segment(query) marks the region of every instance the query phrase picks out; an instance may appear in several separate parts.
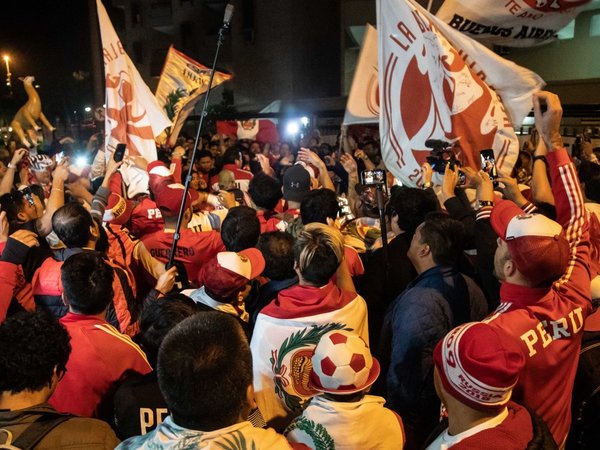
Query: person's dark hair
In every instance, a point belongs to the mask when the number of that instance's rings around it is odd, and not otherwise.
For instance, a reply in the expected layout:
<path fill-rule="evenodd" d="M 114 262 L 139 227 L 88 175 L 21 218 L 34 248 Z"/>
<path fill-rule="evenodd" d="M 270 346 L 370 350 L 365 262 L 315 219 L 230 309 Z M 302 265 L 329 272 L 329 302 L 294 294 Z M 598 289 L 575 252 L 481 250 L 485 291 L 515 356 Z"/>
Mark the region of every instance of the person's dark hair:
<path fill-rule="evenodd" d="M 333 232 L 329 226 L 318 223 L 313 223 L 307 225 L 299 234 L 294 245 L 294 259 L 304 280 L 315 286 L 322 286 L 328 283 L 337 270 L 344 257 L 344 243 L 340 233 Z"/>
<path fill-rule="evenodd" d="M 6 217 L 9 223 L 19 222 L 18 213 L 21 212 L 24 206 L 25 197 L 18 191 L 14 191 L 11 193 L 7 193 L 0 196 L 0 209 L 6 212 Z"/>
<path fill-rule="evenodd" d="M 263 272 L 264 276 L 272 280 L 283 280 L 292 278 L 297 275 L 294 270 L 294 239 L 292 235 L 288 233 L 280 231 L 274 231 L 261 234 L 258 240 L 257 247 L 263 255 L 265 260 L 265 268 Z"/>
<path fill-rule="evenodd" d="M 61 267 L 61 279 L 65 298 L 68 305 L 73 312 L 86 315 L 94 315 L 103 312 L 112 301 L 114 292 L 112 287 L 114 276 L 113 268 L 105 262 L 99 252 L 85 251 L 68 257 Z"/>
<path fill-rule="evenodd" d="M 214 157 L 210 151 L 206 150 L 199 150 L 196 155 L 196 161 L 198 161 L 203 158 L 208 157 L 212 159 L 214 159 Z"/>
<path fill-rule="evenodd" d="M 236 160 L 240 160 L 242 154 L 247 150 L 239 145 L 235 145 L 228 148 L 225 152 L 223 156 L 223 164 L 234 164 Z"/>
<path fill-rule="evenodd" d="M 159 350 L 157 369 L 159 386 L 175 423 L 180 426 L 196 430 L 211 431 L 235 424 L 247 401 L 246 392 L 252 381 L 252 360 L 247 340 L 241 327 L 236 318 L 223 312 L 212 311 L 199 313 L 184 320 L 168 333 Z"/>
<path fill-rule="evenodd" d="M 391 217 L 398 216 L 398 226 L 411 237 L 419 225 L 424 221 L 427 214 L 438 210 L 438 202 L 435 195 L 426 190 L 401 186 L 393 188 L 388 206 L 388 212 Z"/>
<path fill-rule="evenodd" d="M 256 246 L 260 232 L 260 223 L 256 215 L 256 211 L 250 207 L 244 206 L 238 206 L 230 209 L 221 226 L 221 237 L 225 247 L 229 251 L 238 252 L 242 250 Z"/>
<path fill-rule="evenodd" d="M 76 202 L 71 202 L 64 205 L 55 212 L 52 217 L 52 227 L 57 236 L 64 244 L 68 248 L 80 248 L 85 247 L 90 239 L 90 228 L 93 224 L 93 219 L 89 212 L 80 204 Z"/>
<path fill-rule="evenodd" d="M 36 392 L 51 385 L 55 368 L 58 375 L 64 373 L 71 350 L 69 334 L 56 318 L 41 310 L 40 312 L 22 312 L 6 319 L 0 326 L 0 392 L 8 392 L 15 394 L 24 391 Z"/>
<path fill-rule="evenodd" d="M 334 220 L 337 218 L 339 206 L 338 205 L 336 193 L 329 189 L 322 188 L 320 189 L 312 190 L 306 194 L 301 203 L 300 212 L 300 216 L 303 224 L 316 223 L 320 223 L 327 224 L 327 218 Z"/>
<path fill-rule="evenodd" d="M 157 356 L 160 345 L 169 331 L 184 319 L 197 313 L 199 310 L 195 303 L 189 298 L 183 295 L 168 295 L 162 298 L 158 301 L 150 302 L 143 310 L 140 320 L 140 331 L 137 340 L 145 352 L 152 367 L 156 367 Z"/>
<path fill-rule="evenodd" d="M 260 172 L 253 177 L 249 184 L 248 193 L 257 207 L 270 211 L 274 210 L 283 195 L 281 183 L 276 179 L 264 173 Z"/>
<path fill-rule="evenodd" d="M 421 243 L 427 243 L 431 249 L 433 260 L 437 265 L 446 266 L 452 266 L 456 264 L 464 245 L 464 228 L 462 223 L 441 212 L 427 213 L 427 215 L 420 230 L 421 238 Z"/>

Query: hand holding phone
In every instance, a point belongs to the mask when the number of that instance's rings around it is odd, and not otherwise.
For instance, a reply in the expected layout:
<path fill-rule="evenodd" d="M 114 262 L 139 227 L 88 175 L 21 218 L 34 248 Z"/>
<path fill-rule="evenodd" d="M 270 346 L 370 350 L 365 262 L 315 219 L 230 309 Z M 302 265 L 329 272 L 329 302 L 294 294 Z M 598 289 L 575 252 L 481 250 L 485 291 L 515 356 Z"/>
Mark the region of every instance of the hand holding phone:
<path fill-rule="evenodd" d="M 496 180 L 498 178 L 498 174 L 497 169 L 495 163 L 495 158 L 493 149 L 480 150 L 481 168 L 484 172 L 486 172 L 492 181 Z"/>
<path fill-rule="evenodd" d="M 113 158 L 115 162 L 121 162 L 123 159 L 125 154 L 126 148 L 126 144 L 120 143 L 116 145 L 116 147 Z"/>

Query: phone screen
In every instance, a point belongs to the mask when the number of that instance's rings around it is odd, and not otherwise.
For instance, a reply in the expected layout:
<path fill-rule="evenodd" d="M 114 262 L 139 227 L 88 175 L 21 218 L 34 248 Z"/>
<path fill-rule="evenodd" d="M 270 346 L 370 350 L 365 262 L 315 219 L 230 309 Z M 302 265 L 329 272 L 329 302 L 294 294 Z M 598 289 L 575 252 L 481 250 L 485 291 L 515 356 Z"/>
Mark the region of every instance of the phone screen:
<path fill-rule="evenodd" d="M 481 165 L 481 169 L 486 172 L 489 176 L 492 181 L 498 178 L 498 174 L 496 169 L 494 153 L 492 149 L 480 150 Z"/>

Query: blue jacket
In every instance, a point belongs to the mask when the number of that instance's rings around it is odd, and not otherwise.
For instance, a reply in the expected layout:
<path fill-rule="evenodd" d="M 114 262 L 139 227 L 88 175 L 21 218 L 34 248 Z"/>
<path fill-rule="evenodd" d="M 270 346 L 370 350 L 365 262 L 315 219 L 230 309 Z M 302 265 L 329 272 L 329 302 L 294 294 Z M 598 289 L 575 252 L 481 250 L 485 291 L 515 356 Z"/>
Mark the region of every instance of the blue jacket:
<path fill-rule="evenodd" d="M 436 266 L 420 274 L 390 306 L 385 317 L 381 340 L 383 345 L 388 345 L 388 353 L 390 357 L 387 375 L 387 406 L 399 413 L 408 425 L 412 424 L 418 429 L 425 423 L 423 432 L 427 434 L 436 423 L 439 416 L 439 402 L 435 392 L 433 380 L 433 351 L 437 343 L 453 328 L 465 322 L 481 320 L 487 315 L 487 304 L 484 294 L 475 282 L 451 267 Z"/>

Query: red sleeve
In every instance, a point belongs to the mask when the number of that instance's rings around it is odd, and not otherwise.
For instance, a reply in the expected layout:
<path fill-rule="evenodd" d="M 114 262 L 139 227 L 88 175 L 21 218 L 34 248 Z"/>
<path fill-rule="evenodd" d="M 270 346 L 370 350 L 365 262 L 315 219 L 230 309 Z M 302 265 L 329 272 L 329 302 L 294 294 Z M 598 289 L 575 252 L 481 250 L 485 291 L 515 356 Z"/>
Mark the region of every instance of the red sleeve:
<path fill-rule="evenodd" d="M 571 248 L 571 255 L 567 269 L 562 278 L 555 283 L 554 287 L 565 295 L 574 296 L 573 300 L 590 304 L 590 271 L 589 267 L 590 249 L 589 223 L 588 214 L 585 209 L 581 189 L 575 168 L 565 150 L 561 149 L 547 154 L 552 184 L 552 189 L 555 200 L 557 216 L 557 222 L 561 224 L 565 231 L 565 235 Z"/>
<path fill-rule="evenodd" d="M 112 175 L 110 179 L 109 186 L 110 191 L 122 196 L 123 196 L 122 189 L 122 177 L 121 173 L 117 171 Z"/>
<path fill-rule="evenodd" d="M 0 261 L 0 292 L 4 293 L 0 297 L 0 323 L 4 321 L 13 296 L 14 289 L 17 282 L 17 265 L 4 261 Z"/>

